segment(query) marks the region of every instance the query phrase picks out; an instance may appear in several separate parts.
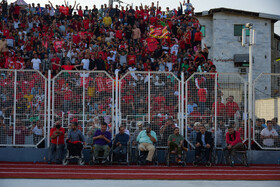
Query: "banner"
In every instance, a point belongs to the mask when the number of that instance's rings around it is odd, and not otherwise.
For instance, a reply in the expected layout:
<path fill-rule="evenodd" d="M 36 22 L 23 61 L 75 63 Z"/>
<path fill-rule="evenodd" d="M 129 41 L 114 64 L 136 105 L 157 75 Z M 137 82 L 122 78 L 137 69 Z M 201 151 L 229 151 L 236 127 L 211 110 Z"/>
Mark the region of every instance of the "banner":
<path fill-rule="evenodd" d="M 158 43 L 157 39 L 153 38 L 148 38 L 146 39 L 148 50 L 151 52 L 155 51 L 157 48 L 157 46 L 159 42 Z"/>
<path fill-rule="evenodd" d="M 151 37 L 159 39 L 167 38 L 169 34 L 169 31 L 167 30 L 167 26 L 161 27 L 150 26 L 150 31 L 149 33 L 150 37 Z"/>

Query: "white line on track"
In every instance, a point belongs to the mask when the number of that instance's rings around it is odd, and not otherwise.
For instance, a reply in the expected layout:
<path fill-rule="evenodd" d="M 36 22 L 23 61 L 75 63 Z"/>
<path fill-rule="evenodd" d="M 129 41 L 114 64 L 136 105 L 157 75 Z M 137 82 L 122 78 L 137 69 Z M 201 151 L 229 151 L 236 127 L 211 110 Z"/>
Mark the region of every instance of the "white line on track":
<path fill-rule="evenodd" d="M 235 174 L 229 173 L 231 174 L 224 173 L 220 174 L 216 173 L 210 173 L 212 174 L 206 173 L 194 173 L 196 174 L 188 173 L 87 173 L 67 172 L 68 173 L 62 172 L 45 172 L 41 173 L 35 172 L 0 172 L 0 173 L 7 174 L 35 174 L 39 175 L 52 174 L 56 174 L 67 175 L 71 174 L 76 175 L 139 175 L 166 175 L 170 176 L 171 175 L 176 176 L 180 175 L 181 176 L 185 176 L 196 175 L 194 176 L 201 175 L 227 175 L 246 176 L 251 176 L 252 174 L 245 174 L 243 173 L 239 174 Z M 280 177 L 280 174 L 253 174 L 255 176 L 266 176 L 279 175 Z"/>
<path fill-rule="evenodd" d="M 136 171 L 166 171 L 170 172 L 177 171 L 183 171 L 181 172 L 190 171 L 194 172 L 196 171 L 200 172 L 202 170 L 198 169 L 187 169 L 189 168 L 183 169 L 140 169 L 134 168 L 136 169 L 128 168 L 105 168 L 71 168 L 67 167 L 53 168 L 43 168 L 35 167 L 29 168 L 11 167 L 13 168 L 5 167 L 0 167 L 0 170 L 37 170 L 61 170 L 67 171 L 71 170 L 88 171 Z M 268 170 L 270 169 L 265 170 L 243 169 L 245 170 L 231 169 L 217 169 L 205 168 L 201 168 L 208 172 L 221 171 L 230 172 L 235 171 L 244 172 L 242 171 L 251 172 L 280 172 L 280 170 Z"/>

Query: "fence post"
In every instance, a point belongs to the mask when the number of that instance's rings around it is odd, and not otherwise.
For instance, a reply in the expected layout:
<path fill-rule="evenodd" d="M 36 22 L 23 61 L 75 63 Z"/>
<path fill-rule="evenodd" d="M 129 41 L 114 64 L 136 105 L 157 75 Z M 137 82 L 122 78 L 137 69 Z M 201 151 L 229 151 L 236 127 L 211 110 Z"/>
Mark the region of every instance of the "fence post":
<path fill-rule="evenodd" d="M 183 136 L 184 134 L 184 72 L 182 72 L 181 75 L 181 93 L 180 91 L 181 97 L 181 104 L 180 102 L 181 106 L 180 106 L 181 108 L 181 115 L 180 117 L 181 127 L 180 131 Z"/>
<path fill-rule="evenodd" d="M 83 134 L 85 134 L 85 71 L 83 71 L 83 117 L 82 121 L 83 127 Z"/>
<path fill-rule="evenodd" d="M 215 109 L 214 118 L 215 130 L 214 135 L 215 133 L 214 145 L 215 149 L 217 146 L 217 88 L 218 90 L 217 85 L 218 84 L 217 77 L 217 73 L 215 73 Z"/>
<path fill-rule="evenodd" d="M 151 100 L 150 96 L 151 98 L 150 91 L 150 70 L 148 73 L 148 123 L 150 123 L 150 114 L 151 116 L 150 111 L 151 105 L 150 107 L 151 102 L 150 104 Z"/>
<path fill-rule="evenodd" d="M 244 94 L 245 92 L 244 97 L 244 110 L 245 114 L 244 125 L 245 130 L 244 128 L 244 140 L 245 142 L 248 137 L 247 136 L 247 124 L 248 126 L 247 121 L 248 117 L 247 113 L 248 115 L 247 109 L 248 111 L 247 106 L 247 83 L 244 83 Z M 248 133 L 251 133 L 250 129 Z M 243 118 L 243 113 L 241 117 Z"/>
<path fill-rule="evenodd" d="M 48 123 L 47 121 L 48 125 L 47 142 L 47 147 L 49 147 L 50 143 L 50 123 L 51 107 L 51 101 L 50 103 L 51 99 L 51 70 L 48 70 L 48 93 L 47 91 L 48 95 L 48 121 L 47 119 Z M 52 115 L 54 115 L 54 111 L 52 109 Z M 55 117 L 52 117 L 52 121 L 54 118 Z M 53 100 L 54 102 L 54 97 L 52 98 Z"/>
<path fill-rule="evenodd" d="M 14 120 L 13 129 L 14 127 L 13 132 L 13 145 L 15 145 L 15 141 L 16 137 L 15 139 L 16 133 L 16 104 L 17 88 L 17 70 L 15 70 L 14 73 L 14 108 L 13 113 L 14 111 L 13 122 Z"/>
<path fill-rule="evenodd" d="M 116 124 L 115 122 L 115 128 L 117 134 L 118 129 L 119 113 L 119 109 L 118 111 L 119 107 L 119 87 L 120 81 L 118 79 L 118 72 L 116 72 L 116 102 L 115 100 L 116 104 L 116 108 L 115 115 L 116 115 L 115 120 Z M 111 131 L 114 132 L 114 129 Z"/>
<path fill-rule="evenodd" d="M 188 134 L 187 136 L 188 130 L 188 80 L 186 80 L 185 85 L 186 83 L 185 88 L 186 86 L 185 91 L 185 95 L 186 93 L 185 100 L 185 113 L 186 111 L 185 116 L 185 139 L 187 142 Z"/>

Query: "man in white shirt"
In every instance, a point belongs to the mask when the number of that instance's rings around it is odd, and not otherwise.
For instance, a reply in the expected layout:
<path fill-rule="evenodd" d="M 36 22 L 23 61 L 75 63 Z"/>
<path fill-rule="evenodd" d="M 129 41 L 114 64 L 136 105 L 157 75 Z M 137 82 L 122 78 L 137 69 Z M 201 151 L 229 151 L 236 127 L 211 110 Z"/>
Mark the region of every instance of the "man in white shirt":
<path fill-rule="evenodd" d="M 85 55 L 85 59 L 82 59 L 81 64 L 82 65 L 84 70 L 89 70 L 89 66 L 90 60 L 89 59 L 89 55 L 87 55 L 89 54 Z"/>
<path fill-rule="evenodd" d="M 35 52 L 34 57 L 31 61 L 32 65 L 33 63 L 33 68 L 34 70 L 38 70 L 39 72 L 40 68 L 41 60 L 39 59 L 37 53 L 36 54 Z"/>
<path fill-rule="evenodd" d="M 278 138 L 278 134 L 276 130 L 272 128 L 272 124 L 273 125 L 271 120 L 268 120 L 267 123 L 267 127 L 261 131 L 261 139 L 263 140 L 263 144 L 264 146 L 268 146 L 270 147 L 274 146 L 274 141 Z"/>

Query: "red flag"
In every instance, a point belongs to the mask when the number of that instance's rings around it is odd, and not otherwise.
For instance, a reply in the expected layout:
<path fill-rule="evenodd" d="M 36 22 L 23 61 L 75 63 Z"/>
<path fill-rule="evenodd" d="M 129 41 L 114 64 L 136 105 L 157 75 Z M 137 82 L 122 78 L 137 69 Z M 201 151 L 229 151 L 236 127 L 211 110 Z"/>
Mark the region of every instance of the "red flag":
<path fill-rule="evenodd" d="M 152 52 L 156 50 L 157 48 L 157 46 L 159 42 L 158 43 L 157 39 L 153 38 L 148 38 L 146 39 L 147 43 L 147 46 L 149 51 Z"/>

